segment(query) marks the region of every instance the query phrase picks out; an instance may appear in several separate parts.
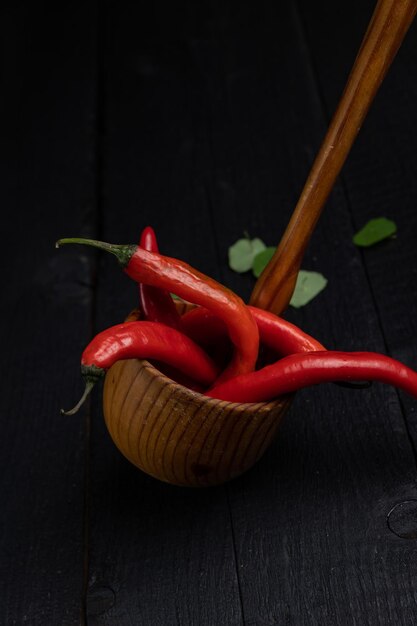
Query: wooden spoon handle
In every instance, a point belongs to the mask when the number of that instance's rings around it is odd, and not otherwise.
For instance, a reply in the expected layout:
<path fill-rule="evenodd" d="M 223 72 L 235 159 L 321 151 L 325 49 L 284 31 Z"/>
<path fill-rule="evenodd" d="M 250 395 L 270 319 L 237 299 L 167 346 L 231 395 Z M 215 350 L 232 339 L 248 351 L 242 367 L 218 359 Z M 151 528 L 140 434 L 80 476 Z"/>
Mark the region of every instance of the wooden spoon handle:
<path fill-rule="evenodd" d="M 304 253 L 322 210 L 374 98 L 388 70 L 417 11 L 417 0 L 379 0 L 370 22 L 338 106 L 286 230 L 274 255 L 255 285 L 250 301 L 252 305 L 280 314 L 287 307 L 292 295 Z"/>

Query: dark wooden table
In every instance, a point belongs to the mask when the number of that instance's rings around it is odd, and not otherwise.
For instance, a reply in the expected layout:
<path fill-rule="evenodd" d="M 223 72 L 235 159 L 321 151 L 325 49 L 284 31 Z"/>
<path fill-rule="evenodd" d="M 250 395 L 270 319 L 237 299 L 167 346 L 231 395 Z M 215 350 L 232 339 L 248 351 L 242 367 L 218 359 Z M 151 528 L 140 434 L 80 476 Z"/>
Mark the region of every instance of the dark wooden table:
<path fill-rule="evenodd" d="M 181 258 L 228 285 L 247 300 L 254 283 L 252 276 L 235 274 L 227 267 L 227 248 L 246 231 L 275 246 L 285 228 L 341 92 L 374 6 L 370 0 L 255 2 L 21 2 L 2 4 L 1 140 L 2 276 L 1 322 L 0 557 L 1 584 L 0 621 L 2 625 L 66 626 L 77 624 L 123 626 L 411 625 L 417 623 L 417 402 L 390 387 L 377 384 L 361 392 L 328 385 L 299 392 L 274 444 L 251 471 L 223 487 L 199 490 L 177 488 L 155 481 L 129 464 L 113 445 L 103 423 L 100 388 L 76 417 L 62 417 L 58 410 L 72 405 L 82 390 L 78 361 L 83 348 L 96 332 L 121 320 L 137 301 L 136 287 L 109 258 L 82 248 L 55 250 L 55 240 L 63 236 L 93 236 L 117 243 L 135 243 L 144 225 L 155 227 L 162 252 Z M 322 272 L 328 279 L 327 289 L 303 309 L 289 309 L 286 316 L 331 348 L 382 351 L 417 369 L 417 23 L 409 33 L 363 127 L 309 246 L 303 268 Z M 365 251 L 354 246 L 352 236 L 368 219 L 382 215 L 397 221 L 398 236 Z"/>

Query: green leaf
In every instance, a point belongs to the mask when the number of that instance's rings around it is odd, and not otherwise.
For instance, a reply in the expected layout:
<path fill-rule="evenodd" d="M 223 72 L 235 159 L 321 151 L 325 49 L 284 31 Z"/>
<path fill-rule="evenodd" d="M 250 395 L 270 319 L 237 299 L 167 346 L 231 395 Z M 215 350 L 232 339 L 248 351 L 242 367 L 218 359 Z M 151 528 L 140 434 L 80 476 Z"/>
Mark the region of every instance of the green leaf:
<path fill-rule="evenodd" d="M 328 281 L 321 273 L 304 270 L 300 270 L 298 274 L 295 289 L 289 304 L 295 308 L 299 308 L 305 305 L 318 295 L 326 286 Z"/>
<path fill-rule="evenodd" d="M 265 244 L 258 238 L 251 239 L 247 237 L 247 238 L 239 240 L 229 248 L 228 252 L 229 264 L 230 268 L 237 272 L 242 273 L 251 269 L 254 259 L 258 253 L 265 249 Z"/>
<path fill-rule="evenodd" d="M 397 231 L 397 226 L 393 221 L 383 217 L 382 217 L 372 219 L 365 224 L 365 226 L 354 235 L 353 240 L 354 244 L 361 247 L 368 247 L 394 235 Z"/>
<path fill-rule="evenodd" d="M 255 277 L 258 278 L 261 274 L 271 259 L 275 252 L 276 247 L 266 247 L 265 249 L 258 253 L 255 257 L 253 261 L 252 270 Z"/>

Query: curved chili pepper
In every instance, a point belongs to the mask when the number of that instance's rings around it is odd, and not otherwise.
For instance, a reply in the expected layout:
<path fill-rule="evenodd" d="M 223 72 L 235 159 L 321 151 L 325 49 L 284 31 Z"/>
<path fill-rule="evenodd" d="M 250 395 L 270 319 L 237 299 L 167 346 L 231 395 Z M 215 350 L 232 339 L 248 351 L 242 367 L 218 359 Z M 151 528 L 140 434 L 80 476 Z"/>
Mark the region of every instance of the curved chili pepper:
<path fill-rule="evenodd" d="M 417 398 L 417 373 L 395 359 L 381 354 L 370 352 L 348 352 L 327 351 L 323 352 L 300 353 L 287 356 L 273 364 L 251 373 L 240 376 L 213 387 L 206 395 L 220 399 L 235 402 L 256 402 L 267 401 L 282 395 L 294 392 L 306 387 L 322 383 L 343 380 L 372 380 L 392 385 L 403 390 Z"/>
<path fill-rule="evenodd" d="M 165 289 L 176 294 L 185 300 L 207 308 L 223 320 L 227 327 L 230 338 L 235 347 L 234 353 L 230 363 L 221 375 L 219 380 L 226 380 L 237 375 L 249 372 L 255 368 L 259 345 L 259 335 L 257 326 L 249 310 L 239 296 L 218 282 L 196 270 L 182 261 L 144 250 L 136 245 L 117 245 L 89 239 L 79 238 L 66 238 L 58 241 L 57 246 L 70 243 L 89 245 L 114 254 L 126 273 L 137 282 L 151 285 Z"/>
<path fill-rule="evenodd" d="M 298 327 L 279 316 L 254 306 L 248 306 L 258 326 L 260 342 L 281 356 L 305 352 L 323 351 L 327 349 L 317 340 L 303 331 Z M 214 344 L 223 343 L 226 336 L 226 329 L 222 321 L 206 309 L 199 307 L 187 313 L 182 317 L 183 331 L 197 343 L 205 347 L 210 347 Z M 349 388 L 356 389 L 368 388 L 371 384 L 370 380 L 357 381 L 340 380 L 332 382 L 338 385 Z"/>
<path fill-rule="evenodd" d="M 302 352 L 324 351 L 325 347 L 318 341 L 293 324 L 274 314 L 252 306 L 247 306 L 258 326 L 260 342 L 281 355 L 285 355 Z M 183 331 L 196 342 L 205 345 L 225 341 L 227 330 L 222 320 L 217 317 L 210 311 L 202 307 L 198 307 L 183 315 L 182 319 Z"/>
<path fill-rule="evenodd" d="M 149 285 L 143 283 L 139 283 L 139 292 L 141 308 L 146 319 L 150 321 L 161 322 L 180 331 L 181 328 L 181 319 L 174 302 L 168 291 Z M 144 249 L 151 252 L 159 252 L 155 233 L 151 226 L 147 226 L 142 232 L 139 245 Z"/>
<path fill-rule="evenodd" d="M 218 369 L 213 362 L 203 350 L 189 338 L 176 330 L 156 322 L 132 322 L 120 323 L 97 334 L 84 350 L 81 359 L 81 372 L 86 384 L 85 390 L 81 399 L 74 408 L 69 411 L 61 411 L 67 415 L 72 415 L 80 408 L 96 382 L 104 377 L 107 370 L 118 360 L 137 358 L 144 359 L 154 359 L 175 367 L 188 377 L 209 387 L 214 381 L 218 373 Z"/>

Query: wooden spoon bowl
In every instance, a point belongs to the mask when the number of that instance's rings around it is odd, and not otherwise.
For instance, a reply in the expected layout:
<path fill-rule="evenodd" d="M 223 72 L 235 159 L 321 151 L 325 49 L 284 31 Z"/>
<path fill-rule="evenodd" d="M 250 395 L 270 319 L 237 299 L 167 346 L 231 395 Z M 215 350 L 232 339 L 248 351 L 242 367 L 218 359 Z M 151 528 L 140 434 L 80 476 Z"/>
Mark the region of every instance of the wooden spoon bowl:
<path fill-rule="evenodd" d="M 181 486 L 199 487 L 222 484 L 245 472 L 257 462 L 274 439 L 279 425 L 294 396 L 289 395 L 270 402 L 241 404 L 216 400 L 191 390 L 173 381 L 145 360 L 127 360 L 117 362 L 109 370 L 104 380 L 103 405 L 105 422 L 110 435 L 117 448 L 132 463 L 146 473 L 162 481 Z"/>

